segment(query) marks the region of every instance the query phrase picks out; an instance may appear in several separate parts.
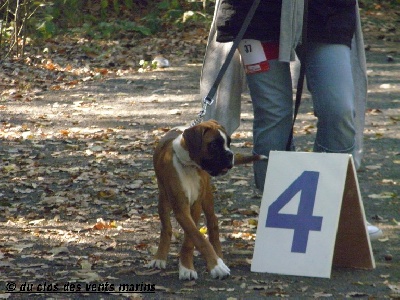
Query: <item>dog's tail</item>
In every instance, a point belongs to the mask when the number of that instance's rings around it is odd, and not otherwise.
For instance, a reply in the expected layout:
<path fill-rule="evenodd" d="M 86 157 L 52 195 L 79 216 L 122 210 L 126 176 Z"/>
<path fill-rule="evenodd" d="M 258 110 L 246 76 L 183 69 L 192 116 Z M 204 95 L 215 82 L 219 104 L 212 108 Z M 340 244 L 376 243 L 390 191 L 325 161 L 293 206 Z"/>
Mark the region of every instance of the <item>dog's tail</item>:
<path fill-rule="evenodd" d="M 261 160 L 265 161 L 269 160 L 267 159 L 269 158 L 263 155 L 244 155 L 237 153 L 234 156 L 234 163 L 235 167 L 237 165 L 245 164 Z"/>

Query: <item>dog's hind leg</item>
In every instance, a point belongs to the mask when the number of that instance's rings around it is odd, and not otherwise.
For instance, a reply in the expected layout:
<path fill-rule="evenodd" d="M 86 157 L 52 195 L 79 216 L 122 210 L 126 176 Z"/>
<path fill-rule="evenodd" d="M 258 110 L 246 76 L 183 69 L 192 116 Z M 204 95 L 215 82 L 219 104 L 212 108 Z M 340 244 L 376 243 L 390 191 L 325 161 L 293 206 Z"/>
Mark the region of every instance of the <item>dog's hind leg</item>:
<path fill-rule="evenodd" d="M 147 267 L 151 268 L 166 269 L 166 262 L 170 246 L 171 239 L 172 235 L 172 228 L 171 224 L 170 213 L 172 209 L 164 191 L 160 186 L 160 196 L 158 207 L 158 211 L 160 219 L 161 225 L 161 229 L 160 240 L 157 252 L 154 257 L 154 259 L 147 264 Z"/>

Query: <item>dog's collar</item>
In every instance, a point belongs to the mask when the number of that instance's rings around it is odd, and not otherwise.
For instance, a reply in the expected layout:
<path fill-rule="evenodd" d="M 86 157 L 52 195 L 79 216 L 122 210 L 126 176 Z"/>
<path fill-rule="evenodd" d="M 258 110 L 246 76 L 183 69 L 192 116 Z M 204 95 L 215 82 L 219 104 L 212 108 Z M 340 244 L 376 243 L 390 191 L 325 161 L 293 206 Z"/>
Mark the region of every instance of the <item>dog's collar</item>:
<path fill-rule="evenodd" d="M 190 158 L 189 153 L 188 151 L 184 149 L 181 145 L 181 141 L 183 137 L 182 135 L 181 135 L 174 139 L 174 140 L 172 145 L 175 156 L 177 160 L 182 166 L 189 167 L 200 168 L 197 163 L 196 163 Z"/>

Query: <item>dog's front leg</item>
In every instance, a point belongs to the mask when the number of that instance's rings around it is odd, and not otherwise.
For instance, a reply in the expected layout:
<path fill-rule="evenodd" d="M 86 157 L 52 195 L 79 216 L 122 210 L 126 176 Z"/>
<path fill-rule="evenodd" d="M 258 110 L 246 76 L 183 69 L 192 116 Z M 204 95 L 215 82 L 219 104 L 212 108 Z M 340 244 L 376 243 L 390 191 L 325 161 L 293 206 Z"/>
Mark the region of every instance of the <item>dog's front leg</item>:
<path fill-rule="evenodd" d="M 182 246 L 180 254 L 179 271 L 179 278 L 185 280 L 198 279 L 197 273 L 194 268 L 193 260 L 194 244 L 186 232 L 185 232 Z M 191 216 L 197 227 L 201 214 L 201 207 L 200 202 L 196 201 L 191 207 Z"/>
<path fill-rule="evenodd" d="M 219 258 L 223 258 L 222 248 L 221 245 L 219 237 L 219 231 L 218 220 L 215 214 L 213 196 L 211 192 L 210 195 L 204 199 L 208 199 L 207 201 L 203 201 L 202 205 L 203 207 L 204 214 L 206 219 L 207 229 L 209 237 L 210 242 L 214 248 L 215 251 Z"/>
<path fill-rule="evenodd" d="M 202 254 L 206 261 L 208 270 L 209 270 L 213 278 L 223 278 L 229 276 L 230 272 L 229 268 L 225 265 L 221 258 L 219 258 L 210 242 L 206 239 L 203 236 L 199 231 L 195 223 L 191 217 L 187 207 L 185 208 L 188 210 L 183 210 L 180 208 L 176 208 L 175 213 L 177 221 L 181 225 L 185 232 L 190 238 L 198 251 Z"/>
<path fill-rule="evenodd" d="M 197 273 L 194 268 L 193 259 L 194 245 L 192 241 L 185 232 L 184 237 L 183 244 L 181 249 L 179 263 L 179 279 L 184 280 L 188 280 L 197 279 L 198 277 Z"/>

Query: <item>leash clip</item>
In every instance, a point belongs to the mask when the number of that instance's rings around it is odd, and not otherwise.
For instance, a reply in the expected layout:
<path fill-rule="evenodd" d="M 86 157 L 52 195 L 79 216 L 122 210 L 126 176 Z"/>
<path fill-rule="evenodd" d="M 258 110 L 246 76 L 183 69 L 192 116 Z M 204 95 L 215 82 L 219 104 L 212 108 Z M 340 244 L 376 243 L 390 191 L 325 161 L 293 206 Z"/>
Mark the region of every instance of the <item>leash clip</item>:
<path fill-rule="evenodd" d="M 206 113 L 207 107 L 208 106 L 212 105 L 214 101 L 214 99 L 213 99 L 208 96 L 206 96 L 203 100 L 203 105 L 202 109 L 199 113 L 197 119 L 192 122 L 190 126 L 192 127 L 202 122 Z"/>
<path fill-rule="evenodd" d="M 214 99 L 213 99 L 208 96 L 206 96 L 203 100 L 203 104 L 208 105 L 212 105 L 214 101 Z"/>
<path fill-rule="evenodd" d="M 208 96 L 206 96 L 203 100 L 203 105 L 202 109 L 199 114 L 199 117 L 203 118 L 206 113 L 207 107 L 208 106 L 212 105 L 214 101 L 214 99 L 213 99 Z"/>

